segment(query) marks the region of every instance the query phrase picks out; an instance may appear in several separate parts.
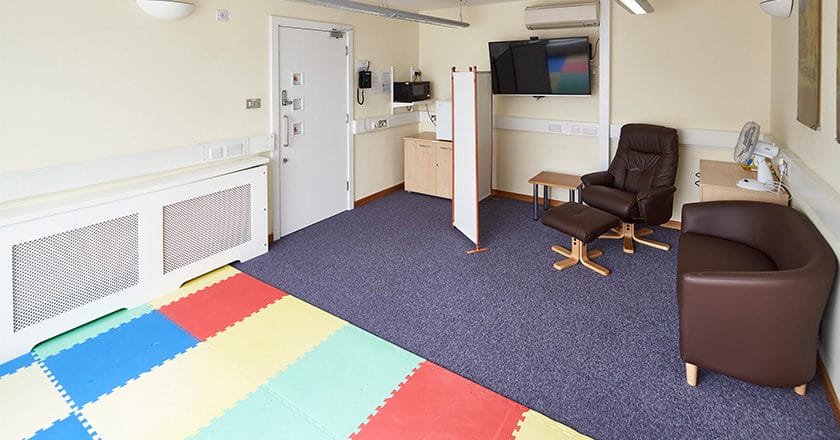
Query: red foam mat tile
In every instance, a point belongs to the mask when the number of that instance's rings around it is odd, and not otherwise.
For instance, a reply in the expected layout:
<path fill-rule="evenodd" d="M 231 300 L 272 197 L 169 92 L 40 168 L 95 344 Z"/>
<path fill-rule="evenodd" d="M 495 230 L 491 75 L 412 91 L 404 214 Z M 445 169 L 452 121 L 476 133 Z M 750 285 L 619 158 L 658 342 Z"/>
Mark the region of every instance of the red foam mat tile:
<path fill-rule="evenodd" d="M 172 320 L 186 331 L 202 341 L 222 331 L 270 304 L 282 298 L 288 294 L 243 273 L 239 273 L 224 280 L 160 308 L 159 311 Z"/>
<path fill-rule="evenodd" d="M 426 360 L 407 380 L 361 428 L 352 438 L 362 440 L 375 439 L 379 440 L 400 438 L 409 439 L 511 439 L 514 431 L 528 408 L 504 397 Z"/>

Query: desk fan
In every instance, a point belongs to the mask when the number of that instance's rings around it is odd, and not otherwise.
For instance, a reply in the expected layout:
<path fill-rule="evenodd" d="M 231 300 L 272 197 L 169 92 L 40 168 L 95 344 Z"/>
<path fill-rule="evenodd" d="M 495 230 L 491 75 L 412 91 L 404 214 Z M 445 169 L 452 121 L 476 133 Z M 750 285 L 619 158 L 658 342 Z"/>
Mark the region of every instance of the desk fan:
<path fill-rule="evenodd" d="M 752 121 L 745 124 L 740 133 L 738 141 L 734 149 L 734 160 L 747 170 L 752 162 L 758 166 L 757 175 L 757 179 L 739 179 L 736 183 L 738 187 L 751 190 L 762 191 L 772 191 L 774 187 L 773 176 L 766 159 L 771 159 L 778 155 L 779 149 L 776 145 L 765 142 L 759 140 L 760 127 L 756 122 Z"/>

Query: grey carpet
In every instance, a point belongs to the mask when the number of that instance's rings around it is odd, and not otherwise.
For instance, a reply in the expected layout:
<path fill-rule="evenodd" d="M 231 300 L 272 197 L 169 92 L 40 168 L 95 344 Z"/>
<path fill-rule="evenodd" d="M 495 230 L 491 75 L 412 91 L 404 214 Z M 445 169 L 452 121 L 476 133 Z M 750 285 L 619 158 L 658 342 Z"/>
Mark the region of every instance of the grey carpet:
<path fill-rule="evenodd" d="M 806 397 L 797 396 L 792 390 L 759 387 L 701 369 L 698 388 L 687 386 L 678 347 L 678 322 L 675 287 L 677 231 L 658 228 L 653 238 L 672 244 L 670 253 L 638 245 L 636 254 L 623 254 L 619 240 L 597 240 L 590 246 L 606 252 L 597 261 L 614 271 L 606 278 L 580 266 L 558 273 L 551 266 L 560 256 L 549 250 L 552 244 L 568 245 L 569 238 L 532 220 L 531 204 L 505 199 L 481 202 L 481 240 L 491 250 L 469 256 L 464 252 L 473 246 L 464 236 L 450 228 L 451 204 L 447 200 L 399 192 L 289 235 L 274 243 L 269 253 L 236 267 L 377 335 L 597 439 L 656 438 L 738 438 L 751 439 L 840 438 L 820 380 L 811 381 Z"/>

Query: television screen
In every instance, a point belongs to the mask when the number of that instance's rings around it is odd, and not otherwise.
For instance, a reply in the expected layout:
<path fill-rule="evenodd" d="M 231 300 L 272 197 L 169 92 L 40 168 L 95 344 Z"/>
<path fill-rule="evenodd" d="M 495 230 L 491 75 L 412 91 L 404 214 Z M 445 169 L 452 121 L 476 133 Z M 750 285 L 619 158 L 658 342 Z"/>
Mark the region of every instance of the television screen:
<path fill-rule="evenodd" d="M 517 94 L 537 96 L 550 95 L 590 95 L 591 91 L 589 61 L 590 55 L 588 37 L 582 37 L 496 42 L 489 42 L 493 94 Z"/>

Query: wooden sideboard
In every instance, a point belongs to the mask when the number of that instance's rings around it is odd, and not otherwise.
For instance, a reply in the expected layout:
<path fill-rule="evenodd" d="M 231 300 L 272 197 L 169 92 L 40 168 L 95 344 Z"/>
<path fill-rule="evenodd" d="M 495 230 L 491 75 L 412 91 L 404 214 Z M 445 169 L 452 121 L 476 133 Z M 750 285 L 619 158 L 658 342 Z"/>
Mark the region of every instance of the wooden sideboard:
<path fill-rule="evenodd" d="M 756 179 L 756 172 L 745 170 L 737 163 L 708 160 L 700 160 L 700 172 L 699 181 L 701 202 L 720 200 L 745 200 L 758 201 L 785 205 L 789 205 L 789 195 L 784 190 L 780 193 L 764 191 L 755 191 L 741 188 L 736 185 L 738 180 L 746 178 Z"/>
<path fill-rule="evenodd" d="M 424 132 L 416 135 L 404 137 L 404 155 L 405 191 L 414 192 L 452 199 L 452 142 L 436 140 L 435 133 Z"/>

